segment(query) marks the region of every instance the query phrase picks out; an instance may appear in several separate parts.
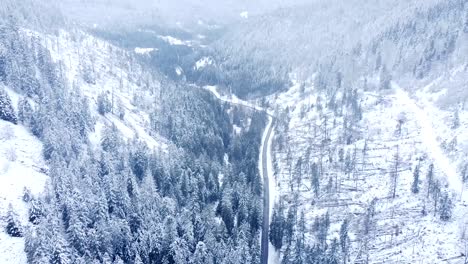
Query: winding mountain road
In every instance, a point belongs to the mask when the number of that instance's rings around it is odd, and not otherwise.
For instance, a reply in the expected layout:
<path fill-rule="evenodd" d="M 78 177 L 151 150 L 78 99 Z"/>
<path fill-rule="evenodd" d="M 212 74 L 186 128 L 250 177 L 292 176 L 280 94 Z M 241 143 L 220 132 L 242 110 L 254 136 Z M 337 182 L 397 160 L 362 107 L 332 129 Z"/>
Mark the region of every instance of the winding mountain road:
<path fill-rule="evenodd" d="M 263 178 L 264 195 L 263 204 L 263 222 L 261 242 L 261 264 L 268 264 L 269 256 L 269 236 L 270 214 L 270 194 L 269 185 L 270 181 L 268 173 L 268 147 L 273 128 L 274 120 L 271 116 L 269 120 L 264 132 L 264 137 L 263 135 L 262 140 L 261 159 L 261 167 Z"/>
<path fill-rule="evenodd" d="M 269 144 L 273 129 L 275 120 L 274 116 L 265 109 L 256 105 L 241 100 L 234 96 L 229 97 L 220 95 L 214 86 L 204 88 L 209 91 L 217 98 L 222 101 L 235 105 L 241 106 L 265 113 L 268 117 L 268 123 L 263 133 L 260 153 L 259 164 L 260 173 L 263 178 L 263 186 L 264 190 L 263 195 L 263 215 L 262 224 L 261 247 L 261 264 L 268 264 L 270 255 L 269 252 L 269 237 L 270 215 L 270 202 L 273 198 L 270 192 L 270 184 L 271 180 L 268 174 L 268 166 L 269 160 L 268 158 Z"/>

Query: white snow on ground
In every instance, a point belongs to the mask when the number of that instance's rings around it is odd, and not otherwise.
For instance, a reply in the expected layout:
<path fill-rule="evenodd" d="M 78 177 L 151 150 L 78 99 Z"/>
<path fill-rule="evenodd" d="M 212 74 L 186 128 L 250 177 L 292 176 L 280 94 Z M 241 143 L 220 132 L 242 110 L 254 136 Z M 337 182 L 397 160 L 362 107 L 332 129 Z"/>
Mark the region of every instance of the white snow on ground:
<path fill-rule="evenodd" d="M 74 37 L 66 31 L 60 31 L 57 36 L 53 35 L 43 35 L 30 31 L 25 31 L 25 33 L 39 38 L 48 47 L 55 62 L 62 62 L 65 67 L 66 76 L 70 86 L 77 85 L 89 99 L 91 112 L 96 118 L 95 131 L 89 135 L 90 141 L 96 144 L 100 142 L 102 127 L 114 124 L 127 139 L 137 137 L 142 140 L 151 148 L 158 148 L 163 150 L 167 148 L 168 141 L 149 130 L 149 115 L 144 110 L 155 105 L 154 95 L 159 88 L 154 84 L 149 87 L 142 86 L 147 80 L 152 81 L 152 77 L 142 69 L 140 65 L 127 58 L 132 55 L 117 47 L 83 32 L 74 32 Z M 97 96 L 105 91 L 110 99 L 114 97 L 115 112 L 100 116 L 97 111 Z M 89 83 L 84 81 L 83 74 L 87 66 L 96 83 Z M 117 110 L 119 100 L 125 113 L 123 120 L 118 117 Z"/>
<path fill-rule="evenodd" d="M 270 97 L 269 102 L 280 109 L 289 108 L 288 132 L 275 131 L 274 143 L 281 135 L 285 142 L 283 148 L 279 148 L 277 143 L 273 144 L 273 154 L 278 163 L 279 170 L 275 172 L 277 176 L 277 196 L 288 204 L 293 198 L 291 188 L 299 192 L 299 209 L 304 211 L 309 227 L 313 222 L 315 217 L 329 212 L 331 216 L 331 226 L 328 238 L 338 237 L 341 221 L 346 218 L 350 219 L 351 261 L 355 260 L 361 249 L 362 218 L 373 198 L 377 198 L 376 214 L 373 220 L 374 226 L 370 236 L 369 263 L 447 263 L 445 259 L 453 258 L 450 263 L 456 263 L 466 251 L 463 233 L 467 230 L 466 217 L 468 213 L 465 189 L 461 202 L 458 198 L 464 185 L 458 172 L 466 161 L 468 133 L 468 111 L 460 109 L 460 127 L 456 129 L 450 128 L 453 118 L 453 110 L 441 110 L 437 104 L 446 93 L 446 89 L 414 88 L 411 96 L 406 91 L 394 84 L 393 90 L 378 94 L 368 91 L 360 91 L 360 101 L 364 114 L 363 120 L 355 125 L 360 139 L 350 145 L 341 143 L 340 139 L 343 134 L 343 115 L 336 115 L 326 104 L 327 100 L 322 94 L 320 99 L 312 83 L 306 83 L 305 92 L 301 92 L 301 85 L 295 83 L 288 91 Z M 304 158 L 307 148 L 312 146 L 310 162 L 317 162 L 324 121 L 324 116 L 328 117 L 328 135 L 330 148 L 325 148 L 325 153 L 329 153 L 324 161 L 324 175 L 320 183 L 320 195 L 317 199 L 312 191 L 311 180 L 308 173 L 304 170 L 302 185 L 290 187 L 291 175 L 288 170 L 287 155 L 289 149 L 293 170 L 299 157 Z M 427 176 L 428 166 L 434 164 L 434 176 L 441 182 L 442 192 L 448 191 L 457 195 L 453 199 L 454 206 L 452 218 L 448 223 L 440 220 L 438 212 L 434 214 L 434 199 L 426 197 L 427 191 Z M 396 198 L 392 199 L 389 195 L 391 188 L 391 178 L 389 174 L 397 147 L 399 145 L 401 164 L 401 171 L 398 176 Z M 341 147 L 345 153 L 349 151 L 352 158 L 355 148 L 357 164 L 355 171 L 348 176 L 342 170 L 344 165 L 338 161 L 338 152 Z M 421 157 L 420 194 L 413 194 L 410 189 L 413 182 L 413 170 L 418 163 Z M 405 119 L 400 137 L 396 135 L 396 128 L 401 117 Z M 333 180 L 332 192 L 328 193 L 326 189 L 329 178 Z M 367 143 L 366 163 L 362 163 L 363 157 L 362 150 Z M 315 239 L 312 231 L 308 231 L 306 237 L 311 240 Z M 458 138 L 458 144 L 451 148 L 446 146 Z M 338 188 L 335 194 L 335 176 L 338 180 Z M 440 86 L 438 80 L 430 86 Z M 421 214 L 424 207 L 427 215 Z M 319 103 L 324 110 L 317 109 Z"/>
<path fill-rule="evenodd" d="M 208 57 L 204 57 L 202 58 L 196 62 L 195 69 L 198 70 L 202 69 L 208 65 L 212 65 L 213 64 L 213 60 L 210 58 Z"/>
<path fill-rule="evenodd" d="M 152 86 L 150 91 L 148 87 L 144 90 L 141 83 L 147 80 L 152 81 L 151 76 L 144 73 L 139 65 L 128 60 L 128 53 L 106 42 L 93 37 L 85 33 L 76 32 L 72 35 L 64 31 L 60 31 L 57 35 L 44 35 L 28 30 L 21 31 L 28 36 L 35 37 L 45 46 L 49 48 L 52 58 L 56 62 L 61 62 L 65 68 L 66 78 L 70 87 L 79 87 L 84 95 L 89 99 L 91 111 L 97 121 L 94 130 L 89 136 L 90 141 L 95 145 L 99 144 L 104 126 L 116 125 L 125 138 L 131 139 L 137 137 L 142 140 L 152 149 L 160 149 L 164 151 L 167 147 L 168 141 L 151 132 L 149 128 L 149 115 L 142 110 L 154 105 L 154 95 L 159 87 Z M 47 178 L 46 174 L 47 169 L 46 164 L 42 157 L 42 144 L 25 127 L 0 120 L 0 263 L 21 264 L 28 262 L 24 251 L 24 239 L 11 237 L 4 232 L 7 210 L 10 202 L 16 211 L 23 226 L 28 225 L 28 209 L 22 198 L 24 187 L 30 189 L 32 194 L 38 196 L 44 189 Z M 119 118 L 117 114 L 108 113 L 104 117 L 97 113 L 97 96 L 104 92 L 113 95 L 116 105 L 119 100 L 125 112 L 123 119 Z M 5 88 L 12 100 L 13 108 L 17 106 L 20 96 L 7 87 Z M 94 83 L 84 82 L 83 73 L 86 67 L 92 72 Z M 127 70 L 131 67 L 132 71 Z"/>
<path fill-rule="evenodd" d="M 175 69 L 176 74 L 179 76 L 181 76 L 183 73 L 183 69 L 179 66 L 178 65 Z"/>
<path fill-rule="evenodd" d="M 31 193 L 36 196 L 40 194 L 44 189 L 47 177 L 44 173 L 46 170 L 46 166 L 42 156 L 42 143 L 32 135 L 25 127 L 0 120 L 0 263 L 11 264 L 20 264 L 27 263 L 26 255 L 24 251 L 24 238 L 11 238 L 5 231 L 7 211 L 10 203 L 18 215 L 22 225 L 25 226 L 28 224 L 28 208 L 26 204 L 22 199 L 23 191 L 25 187 L 31 190 Z"/>
<path fill-rule="evenodd" d="M 144 48 L 136 47 L 134 50 L 135 53 L 143 55 L 147 55 L 154 51 L 156 51 L 159 49 L 155 48 Z"/>
<path fill-rule="evenodd" d="M 246 107 L 254 109 L 258 111 L 266 111 L 272 117 L 273 113 L 270 109 L 266 109 L 260 106 L 254 102 L 251 102 L 240 99 L 236 96 L 232 94 L 224 95 L 220 94 L 220 93 L 217 86 L 204 86 L 203 88 L 209 91 L 216 97 L 220 100 L 223 101 L 228 102 L 235 105 L 242 105 Z"/>
<path fill-rule="evenodd" d="M 249 15 L 249 12 L 248 11 L 244 11 L 240 13 L 240 17 L 246 19 L 248 19 Z"/>
<path fill-rule="evenodd" d="M 171 45 L 179 45 L 192 46 L 192 45 L 191 41 L 187 41 L 181 40 L 177 38 L 170 36 L 162 36 L 160 35 L 157 37 Z"/>
<path fill-rule="evenodd" d="M 412 112 L 415 116 L 416 120 L 422 131 L 421 138 L 423 144 L 427 149 L 427 151 L 435 163 L 434 165 L 442 171 L 445 175 L 450 187 L 460 196 L 463 188 L 463 183 L 460 176 L 456 171 L 456 167 L 448 158 L 441 148 L 434 130 L 434 125 L 431 119 L 427 116 L 427 112 L 423 109 L 419 107 L 415 100 L 411 99 L 407 92 L 405 91 L 395 83 L 391 83 L 396 90 L 396 98 L 403 104 L 407 106 L 406 110 Z"/>

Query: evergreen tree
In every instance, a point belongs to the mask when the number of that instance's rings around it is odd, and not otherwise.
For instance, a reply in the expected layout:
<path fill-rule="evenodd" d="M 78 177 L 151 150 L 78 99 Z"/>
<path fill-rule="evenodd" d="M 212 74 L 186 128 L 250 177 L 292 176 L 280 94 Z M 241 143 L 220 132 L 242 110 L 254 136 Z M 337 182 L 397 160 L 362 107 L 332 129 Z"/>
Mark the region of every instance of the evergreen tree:
<path fill-rule="evenodd" d="M 134 261 L 134 264 L 143 264 L 143 262 L 140 256 L 140 254 L 137 254 Z"/>
<path fill-rule="evenodd" d="M 34 224 L 37 225 L 42 217 L 43 217 L 43 210 L 42 205 L 40 200 L 32 200 L 31 203 L 29 210 L 29 221 Z"/>
<path fill-rule="evenodd" d="M 380 71 L 380 89 L 383 90 L 390 89 L 391 87 L 391 83 L 392 77 L 387 68 L 385 65 L 383 65 Z"/>
<path fill-rule="evenodd" d="M 129 160 L 131 169 L 137 178 L 141 181 L 145 175 L 148 167 L 148 149 L 146 145 L 142 142 L 134 142 L 134 146 L 135 148 L 130 154 Z"/>
<path fill-rule="evenodd" d="M 0 88 L 0 119 L 3 120 L 10 122 L 14 124 L 17 124 L 17 118 L 14 110 L 12 104 L 12 102 L 7 92 L 2 88 Z"/>
<path fill-rule="evenodd" d="M 108 97 L 108 93 L 106 92 L 102 92 L 104 93 L 99 94 L 97 98 L 97 102 L 98 110 L 99 114 L 104 115 L 112 111 L 112 105 Z"/>
<path fill-rule="evenodd" d="M 275 250 L 279 250 L 283 247 L 284 227 L 285 221 L 283 213 L 283 206 L 281 202 L 279 203 L 281 204 L 276 204 L 274 205 L 272 218 L 270 225 L 270 229 L 269 238 L 272 245 L 277 249 Z"/>
<path fill-rule="evenodd" d="M 234 226 L 234 213 L 232 209 L 231 198 L 231 191 L 226 189 L 223 193 L 222 198 L 220 205 L 221 206 L 221 210 L 220 215 L 221 213 L 221 218 L 223 221 L 226 227 L 229 234 L 231 234 L 232 230 Z"/>
<path fill-rule="evenodd" d="M 13 208 L 11 204 L 9 204 L 7 215 L 7 220 L 6 231 L 10 236 L 15 237 L 23 237 L 23 231 L 18 219 L 18 217 L 14 211 L 13 212 Z"/>
<path fill-rule="evenodd" d="M 440 199 L 441 199 L 440 204 L 440 210 L 439 208 L 440 214 L 440 218 L 441 220 L 446 221 L 450 220 L 452 215 L 452 210 L 453 206 L 452 201 L 447 192 L 445 192 Z"/>
<path fill-rule="evenodd" d="M 291 244 L 293 240 L 294 228 L 296 224 L 296 211 L 295 207 L 290 207 L 288 211 L 287 218 L 287 219 L 284 225 L 284 237 L 287 243 L 288 248 Z"/>
<path fill-rule="evenodd" d="M 23 192 L 23 196 L 22 200 L 27 203 L 31 201 L 33 199 L 32 194 L 29 188 L 25 187 L 24 186 Z"/>
<path fill-rule="evenodd" d="M 109 127 L 105 127 L 102 132 L 101 137 L 101 147 L 102 147 L 104 151 L 113 153 L 117 151 L 119 146 L 123 143 L 120 137 L 120 133 L 114 123 Z"/>
<path fill-rule="evenodd" d="M 342 223 L 340 230 L 340 244 L 343 255 L 343 263 L 345 264 L 347 263 L 347 259 L 349 248 L 349 237 L 348 235 L 349 223 L 348 219 L 345 219 Z"/>
<path fill-rule="evenodd" d="M 316 162 L 312 163 L 311 168 L 312 184 L 314 191 L 315 196 L 317 197 L 319 196 L 320 182 L 318 167 L 316 163 L 314 163 Z"/>
<path fill-rule="evenodd" d="M 191 256 L 189 264 L 212 264 L 213 262 L 213 258 L 210 252 L 206 246 L 205 243 L 200 241 L 196 246 L 195 252 L 194 252 L 192 258 Z"/>
<path fill-rule="evenodd" d="M 427 197 L 429 197 L 431 191 L 434 183 L 434 176 L 433 172 L 434 166 L 432 163 L 429 167 L 429 169 L 427 175 Z"/>
<path fill-rule="evenodd" d="M 73 263 L 71 259 L 71 256 L 69 252 L 69 246 L 66 242 L 62 235 L 58 234 L 57 235 L 57 240 L 55 243 L 55 248 L 53 252 L 50 264 L 69 264 Z"/>
<path fill-rule="evenodd" d="M 419 193 L 419 179 L 420 169 L 419 165 L 417 165 L 414 170 L 413 175 L 413 180 L 412 189 L 411 187 L 412 192 L 416 194 Z"/>
<path fill-rule="evenodd" d="M 18 120 L 25 125 L 28 126 L 30 125 L 31 119 L 33 114 L 33 110 L 30 103 L 29 102 L 26 98 L 23 98 L 18 101 Z"/>

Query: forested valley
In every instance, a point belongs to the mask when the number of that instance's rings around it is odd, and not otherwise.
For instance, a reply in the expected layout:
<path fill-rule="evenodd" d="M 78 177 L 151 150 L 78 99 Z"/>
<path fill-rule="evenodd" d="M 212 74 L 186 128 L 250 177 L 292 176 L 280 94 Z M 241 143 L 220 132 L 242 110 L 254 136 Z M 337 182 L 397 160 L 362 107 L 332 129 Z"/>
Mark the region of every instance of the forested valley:
<path fill-rule="evenodd" d="M 468 56 L 468 4 L 465 0 L 391 1 L 296 0 L 289 3 L 262 0 L 219 3 L 207 0 L 200 4 L 189 1 L 82 1 L 5 0 L 0 3 L 0 221 L 0 263 L 66 264 L 71 263 L 255 264 L 440 263 L 468 263 L 467 221 L 468 137 Z"/>

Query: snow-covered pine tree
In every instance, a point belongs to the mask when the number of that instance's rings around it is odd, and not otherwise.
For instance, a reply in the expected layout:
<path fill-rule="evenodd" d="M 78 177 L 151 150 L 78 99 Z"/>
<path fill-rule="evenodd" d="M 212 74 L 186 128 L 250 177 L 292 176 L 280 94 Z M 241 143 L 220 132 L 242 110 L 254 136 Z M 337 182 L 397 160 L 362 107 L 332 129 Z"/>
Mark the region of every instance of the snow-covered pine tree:
<path fill-rule="evenodd" d="M 283 208 L 282 204 L 275 204 L 274 208 L 273 209 L 273 214 L 270 226 L 270 229 L 269 238 L 272 244 L 277 250 L 281 249 L 283 245 L 284 229 L 284 221 Z"/>
<path fill-rule="evenodd" d="M 350 220 L 346 219 L 342 222 L 342 224 L 340 228 L 340 244 L 343 255 L 343 263 L 346 264 L 349 250 L 349 244 L 350 242 L 348 233 L 349 227 L 349 221 Z"/>
<path fill-rule="evenodd" d="M 31 202 L 31 205 L 29 209 L 29 221 L 34 224 L 38 224 L 43 215 L 43 211 L 42 206 L 40 200 L 34 200 L 34 198 Z"/>
<path fill-rule="evenodd" d="M 112 106 L 111 102 L 108 97 L 108 92 L 104 92 L 100 94 L 99 94 L 97 98 L 97 100 L 98 110 L 99 114 L 104 115 L 112 111 Z"/>
<path fill-rule="evenodd" d="M 445 192 L 440 199 L 440 210 L 439 208 L 440 214 L 440 219 L 444 221 L 447 221 L 451 219 L 452 214 L 452 210 L 453 206 L 452 201 L 447 192 Z"/>
<path fill-rule="evenodd" d="M 32 200 L 32 195 L 30 189 L 26 188 L 27 187 L 24 187 L 23 192 L 23 196 L 22 200 L 27 203 Z"/>
<path fill-rule="evenodd" d="M 33 110 L 30 103 L 29 102 L 26 98 L 23 98 L 18 101 L 18 120 L 22 123 L 28 126 L 29 126 L 30 121 L 33 113 Z"/>
<path fill-rule="evenodd" d="M 413 175 L 413 181 L 411 191 L 415 194 L 419 193 L 419 181 L 420 167 L 418 164 L 415 168 Z"/>
<path fill-rule="evenodd" d="M 0 88 L 0 119 L 16 124 L 17 124 L 17 118 L 15 112 L 13 108 L 11 99 L 6 91 L 2 88 Z"/>
<path fill-rule="evenodd" d="M 23 237 L 23 232 L 20 224 L 18 218 L 17 214 L 15 213 L 11 204 L 10 204 L 8 208 L 7 218 L 7 222 L 6 231 L 10 236 L 15 237 Z"/>
<path fill-rule="evenodd" d="M 198 242 L 197 246 L 193 255 L 190 259 L 190 264 L 209 264 L 213 263 L 213 257 L 211 254 L 211 253 L 206 247 L 205 243 L 201 242 Z"/>

